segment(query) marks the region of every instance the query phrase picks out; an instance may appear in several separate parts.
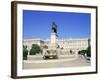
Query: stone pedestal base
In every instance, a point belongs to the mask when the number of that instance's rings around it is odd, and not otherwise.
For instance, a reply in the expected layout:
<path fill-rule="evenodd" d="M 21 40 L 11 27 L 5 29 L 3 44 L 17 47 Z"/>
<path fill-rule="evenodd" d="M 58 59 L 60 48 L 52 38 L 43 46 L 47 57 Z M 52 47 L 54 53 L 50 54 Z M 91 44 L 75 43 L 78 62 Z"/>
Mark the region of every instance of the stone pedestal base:
<path fill-rule="evenodd" d="M 54 50 L 58 49 L 57 48 L 57 44 L 50 44 L 49 49 Z"/>

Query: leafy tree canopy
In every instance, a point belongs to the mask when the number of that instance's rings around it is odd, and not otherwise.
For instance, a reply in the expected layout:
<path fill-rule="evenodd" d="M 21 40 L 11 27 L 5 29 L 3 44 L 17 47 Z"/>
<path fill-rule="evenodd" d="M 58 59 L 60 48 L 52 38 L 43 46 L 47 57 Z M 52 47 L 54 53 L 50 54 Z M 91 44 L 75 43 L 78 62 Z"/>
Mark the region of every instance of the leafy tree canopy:
<path fill-rule="evenodd" d="M 23 45 L 23 59 L 26 60 L 27 58 L 28 53 L 27 46 Z"/>
<path fill-rule="evenodd" d="M 35 55 L 39 53 L 42 53 L 42 50 L 39 45 L 36 44 L 32 44 L 31 50 L 30 51 L 30 55 Z"/>
<path fill-rule="evenodd" d="M 86 50 L 82 50 L 77 53 L 84 55 L 86 54 L 88 57 L 91 57 L 91 47 L 89 46 Z"/>

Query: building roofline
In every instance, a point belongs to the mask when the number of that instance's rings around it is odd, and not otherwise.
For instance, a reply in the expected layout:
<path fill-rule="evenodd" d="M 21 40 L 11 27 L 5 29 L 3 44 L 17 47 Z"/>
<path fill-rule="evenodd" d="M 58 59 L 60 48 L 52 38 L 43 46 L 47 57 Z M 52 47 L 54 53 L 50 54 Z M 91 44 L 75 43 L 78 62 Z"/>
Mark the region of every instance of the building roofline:
<path fill-rule="evenodd" d="M 58 39 L 59 41 L 63 41 L 76 40 L 88 40 L 90 38 L 66 38 L 64 39 Z M 22 41 L 50 41 L 50 39 L 43 40 L 38 38 L 36 39 L 25 39 Z"/>

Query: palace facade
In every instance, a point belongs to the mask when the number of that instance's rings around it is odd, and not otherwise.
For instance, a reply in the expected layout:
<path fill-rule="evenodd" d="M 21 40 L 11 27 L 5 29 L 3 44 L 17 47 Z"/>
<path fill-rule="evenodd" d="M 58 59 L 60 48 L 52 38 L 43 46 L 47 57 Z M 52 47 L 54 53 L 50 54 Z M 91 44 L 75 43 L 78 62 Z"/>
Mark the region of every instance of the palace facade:
<path fill-rule="evenodd" d="M 70 50 L 74 50 L 72 51 L 77 50 L 78 50 L 78 51 L 87 49 L 90 44 L 90 40 L 87 38 L 82 38 L 78 39 L 58 39 L 57 42 L 57 46 L 58 44 L 59 48 L 64 49 L 69 51 Z M 49 46 L 50 44 L 50 40 L 46 40 L 36 39 L 26 39 L 23 41 L 23 45 L 27 46 L 30 51 L 32 44 L 37 44 L 41 47 L 46 46 L 44 45 Z"/>

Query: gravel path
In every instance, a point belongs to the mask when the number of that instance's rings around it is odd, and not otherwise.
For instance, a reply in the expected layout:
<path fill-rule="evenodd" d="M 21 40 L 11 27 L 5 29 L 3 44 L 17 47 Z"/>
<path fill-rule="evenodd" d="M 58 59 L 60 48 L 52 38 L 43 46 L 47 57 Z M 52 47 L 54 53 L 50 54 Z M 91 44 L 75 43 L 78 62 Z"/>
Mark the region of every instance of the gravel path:
<path fill-rule="evenodd" d="M 71 60 L 70 61 L 64 60 L 64 58 L 60 58 L 60 59 L 58 59 L 58 61 L 54 61 L 54 60 L 47 60 L 47 63 L 45 63 L 46 62 L 46 59 L 45 62 L 42 62 L 42 63 L 34 63 L 35 61 L 33 61 L 33 63 L 30 62 L 28 61 L 29 62 L 25 61 L 23 62 L 23 69 L 36 69 L 36 68 L 39 69 L 39 68 L 55 68 L 56 67 L 57 68 L 57 67 L 83 67 L 83 66 L 90 66 L 91 63 L 88 62 L 84 57 L 80 55 L 78 57 L 77 59 Z M 38 61 L 42 59 L 38 59 Z M 64 60 L 64 61 L 61 61 L 61 60 Z M 57 59 L 56 60 L 57 60 Z M 44 60 L 43 60 L 44 61 Z M 48 61 L 49 61 L 49 62 Z M 53 61 L 53 62 L 52 62 Z"/>

